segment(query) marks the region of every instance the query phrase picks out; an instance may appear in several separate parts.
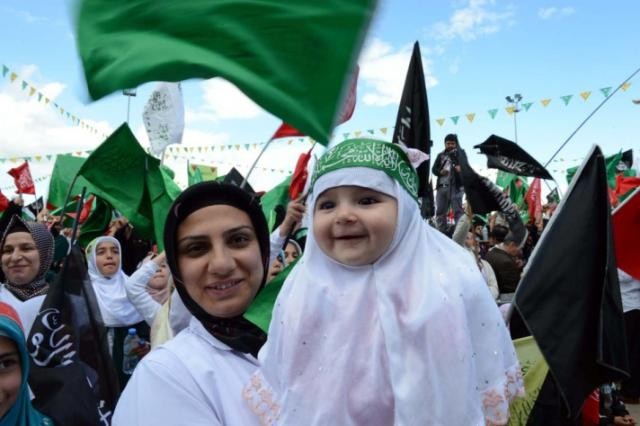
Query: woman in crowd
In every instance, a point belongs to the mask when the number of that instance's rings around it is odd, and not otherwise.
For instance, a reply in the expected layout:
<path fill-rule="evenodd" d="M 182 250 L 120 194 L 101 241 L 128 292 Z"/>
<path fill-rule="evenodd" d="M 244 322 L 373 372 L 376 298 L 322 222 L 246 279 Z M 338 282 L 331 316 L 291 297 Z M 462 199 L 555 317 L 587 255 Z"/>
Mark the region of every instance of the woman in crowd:
<path fill-rule="evenodd" d="M 260 353 L 260 369 L 248 382 L 243 395 L 262 424 L 303 425 L 445 425 L 462 426 L 507 423 L 509 400 L 524 391 L 513 345 L 496 305 L 490 295 L 474 261 L 462 248 L 428 225 L 421 217 L 417 200 L 418 177 L 404 151 L 395 144 L 368 140 L 344 141 L 325 154 L 318 162 L 311 185 L 309 231 L 304 254 L 285 282 L 276 302 L 269 330 L 269 340 Z"/>
<path fill-rule="evenodd" d="M 130 328 L 135 328 L 139 337 L 149 340 L 149 326 L 144 322 L 143 318 L 127 297 L 125 283 L 128 277 L 122 270 L 121 263 L 122 258 L 120 244 L 116 238 L 109 236 L 97 237 L 86 248 L 89 275 L 95 293 L 103 323 L 108 328 L 109 344 L 115 367 L 119 374 L 121 388 L 125 385 L 130 376 L 128 372 L 123 370 L 123 348 L 124 340 Z"/>
<path fill-rule="evenodd" d="M 25 221 L 14 215 L 9 222 L 0 244 L 1 264 L 3 273 L 5 277 L 5 283 L 0 289 L 0 300 L 10 305 L 17 311 L 26 334 L 28 334 L 42 304 L 48 289 L 48 285 L 45 278 L 52 261 L 54 249 L 54 238 L 44 224 Z"/>
<path fill-rule="evenodd" d="M 31 401 L 27 380 L 29 373 L 30 358 L 26 348 L 25 337 L 19 317 L 15 310 L 6 303 L 0 302 L 0 426 L 53 426 L 53 422 L 33 408 Z"/>
<path fill-rule="evenodd" d="M 113 425 L 246 425 L 259 424 L 258 420 L 251 414 L 242 401 L 242 388 L 257 367 L 257 352 L 266 340 L 265 333 L 242 317 L 243 314 L 265 282 L 269 258 L 269 236 L 267 224 L 258 199 L 235 186 L 214 182 L 204 182 L 190 187 L 175 200 L 168 215 L 164 231 L 166 259 L 180 297 L 193 316 L 188 327 L 171 340 L 154 350 L 140 362 L 120 399 L 113 418 Z"/>

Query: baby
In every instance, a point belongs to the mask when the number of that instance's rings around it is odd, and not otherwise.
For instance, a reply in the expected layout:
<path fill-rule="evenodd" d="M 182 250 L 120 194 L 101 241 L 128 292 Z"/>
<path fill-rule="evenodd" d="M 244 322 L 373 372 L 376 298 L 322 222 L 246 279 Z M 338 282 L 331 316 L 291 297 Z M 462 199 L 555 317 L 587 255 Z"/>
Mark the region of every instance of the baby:
<path fill-rule="evenodd" d="M 404 150 L 390 143 L 361 139 L 345 141 L 326 153 L 318 162 L 312 180 L 309 201 L 311 221 L 305 252 L 287 279 L 277 299 L 267 341 L 259 355 L 261 366 L 244 390 L 245 399 L 264 424 L 301 425 L 461 425 L 507 424 L 509 400 L 524 392 L 518 362 L 506 327 L 476 265 L 463 249 L 427 224 L 420 216 L 417 198 L 418 177 Z"/>

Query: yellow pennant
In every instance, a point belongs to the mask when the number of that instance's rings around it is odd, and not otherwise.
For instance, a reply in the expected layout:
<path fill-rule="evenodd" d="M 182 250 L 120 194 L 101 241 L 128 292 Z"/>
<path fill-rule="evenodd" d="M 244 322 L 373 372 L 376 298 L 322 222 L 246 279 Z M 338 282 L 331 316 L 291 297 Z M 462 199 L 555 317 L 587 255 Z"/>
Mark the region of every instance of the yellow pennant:
<path fill-rule="evenodd" d="M 240 146 L 238 143 L 236 146 L 235 144 L 236 150 L 240 150 Z"/>
<path fill-rule="evenodd" d="M 290 145 L 293 143 L 293 139 L 291 139 L 287 142 L 289 146 Z"/>
<path fill-rule="evenodd" d="M 630 82 L 626 82 L 620 86 L 623 91 L 627 91 L 628 89 L 631 85 L 631 83 Z"/>
<path fill-rule="evenodd" d="M 37 155 L 33 157 L 37 160 L 35 161 L 40 161 L 42 160 L 42 156 L 38 155 Z"/>
<path fill-rule="evenodd" d="M 380 128 L 380 130 L 385 136 L 387 133 L 387 129 L 386 127 L 384 128 Z"/>
<path fill-rule="evenodd" d="M 362 131 L 355 131 L 354 134 L 356 138 L 360 136 L 362 133 Z"/>
<path fill-rule="evenodd" d="M 45 104 L 47 104 L 51 101 L 50 100 L 49 98 L 45 98 Z"/>
<path fill-rule="evenodd" d="M 32 86 L 30 87 L 29 96 L 33 96 L 35 94 L 36 90 L 36 88 Z"/>
<path fill-rule="evenodd" d="M 583 91 L 585 92 L 581 92 L 580 95 L 585 102 L 589 97 L 591 95 L 591 91 Z"/>
<path fill-rule="evenodd" d="M 466 116 L 469 122 L 472 123 L 475 118 L 476 113 L 469 113 L 467 114 L 466 115 Z"/>
<path fill-rule="evenodd" d="M 12 157 L 11 159 L 10 157 L 10 162 L 14 163 L 18 161 L 18 158 L 14 157 Z"/>
<path fill-rule="evenodd" d="M 17 74 L 14 72 L 13 71 L 10 75 L 10 81 L 13 83 L 17 78 Z"/>
<path fill-rule="evenodd" d="M 515 107 L 511 106 L 507 107 L 505 109 L 508 114 L 511 115 L 514 113 Z"/>
<path fill-rule="evenodd" d="M 444 118 L 439 118 L 435 120 L 437 121 L 436 122 L 441 126 L 444 124 L 445 120 Z"/>
<path fill-rule="evenodd" d="M 552 99 L 548 98 L 550 99 L 545 99 L 541 100 L 542 105 L 545 107 L 547 107 L 551 101 Z"/>

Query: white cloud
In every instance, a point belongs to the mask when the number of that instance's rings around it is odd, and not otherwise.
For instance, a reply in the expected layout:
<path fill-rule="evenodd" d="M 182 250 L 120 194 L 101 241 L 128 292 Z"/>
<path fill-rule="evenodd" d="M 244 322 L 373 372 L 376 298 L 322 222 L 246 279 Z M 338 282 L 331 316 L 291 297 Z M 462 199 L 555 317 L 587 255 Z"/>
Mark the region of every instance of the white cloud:
<path fill-rule="evenodd" d="M 407 45 L 396 50 L 389 44 L 375 37 L 365 46 L 359 60 L 360 66 L 359 85 L 364 84 L 365 89 L 360 88 L 359 92 L 364 93 L 362 100 L 367 106 L 385 106 L 399 102 L 402 92 L 407 70 L 412 52 L 413 45 Z M 430 59 L 425 58 L 423 53 L 422 63 L 427 87 L 434 87 L 438 81 L 432 76 Z"/>
<path fill-rule="evenodd" d="M 213 120 L 220 119 L 247 119 L 254 118 L 264 113 L 264 110 L 256 104 L 232 84 L 220 78 L 213 78 L 202 83 L 203 91 L 203 96 L 205 104 L 202 108 L 200 112 L 210 113 Z"/>
<path fill-rule="evenodd" d="M 538 15 L 541 19 L 545 20 L 550 19 L 556 17 L 560 18 L 560 17 L 572 15 L 575 11 L 575 9 L 571 7 L 565 7 L 561 8 L 553 7 L 549 7 L 547 8 L 540 8 L 538 11 Z"/>
<path fill-rule="evenodd" d="M 500 31 L 503 25 L 511 20 L 513 16 L 513 12 L 509 10 L 499 12 L 491 10 L 495 4 L 495 0 L 470 0 L 467 6 L 454 11 L 450 18 L 447 22 L 439 22 L 433 25 L 430 32 L 433 37 L 437 39 L 447 40 L 459 38 L 465 41 L 469 41 L 483 35 L 492 34 Z"/>

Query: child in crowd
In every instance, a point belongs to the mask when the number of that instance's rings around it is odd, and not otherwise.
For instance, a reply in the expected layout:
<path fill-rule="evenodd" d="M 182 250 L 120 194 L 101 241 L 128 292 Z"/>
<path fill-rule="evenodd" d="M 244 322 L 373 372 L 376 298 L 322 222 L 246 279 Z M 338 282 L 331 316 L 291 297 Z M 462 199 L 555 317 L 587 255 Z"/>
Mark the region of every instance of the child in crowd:
<path fill-rule="evenodd" d="M 462 425 L 506 424 L 510 399 L 524 392 L 518 363 L 508 331 L 475 263 L 466 251 L 422 220 L 417 199 L 418 177 L 406 153 L 398 145 L 372 140 L 350 140 L 342 143 L 326 153 L 318 162 L 312 181 L 309 199 L 310 225 L 304 254 L 287 279 L 277 299 L 266 344 L 259 354 L 260 367 L 245 388 L 244 398 L 263 424 L 304 425 L 334 424 L 407 425 L 411 424 Z"/>

